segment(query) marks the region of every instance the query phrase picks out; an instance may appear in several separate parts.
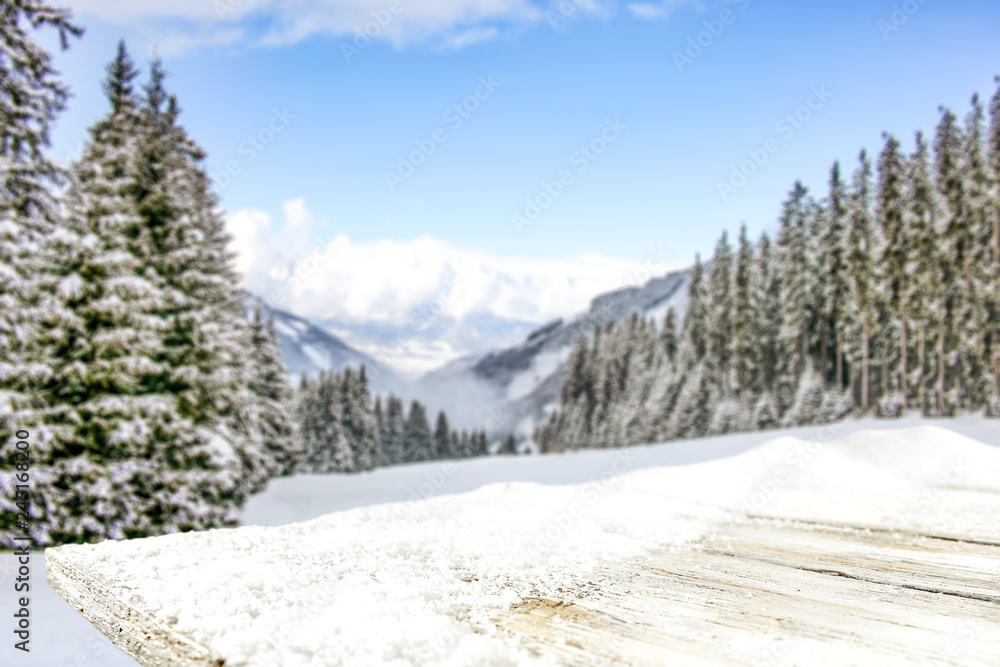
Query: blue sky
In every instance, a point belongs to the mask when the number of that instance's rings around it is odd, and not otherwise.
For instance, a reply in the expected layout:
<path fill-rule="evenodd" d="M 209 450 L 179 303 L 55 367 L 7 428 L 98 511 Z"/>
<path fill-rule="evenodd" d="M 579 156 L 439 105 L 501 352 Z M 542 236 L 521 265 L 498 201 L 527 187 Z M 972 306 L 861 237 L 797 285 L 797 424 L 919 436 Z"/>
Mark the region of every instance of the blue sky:
<path fill-rule="evenodd" d="M 576 9 L 556 30 L 545 17 L 559 5 L 529 0 L 367 0 L 148 0 L 81 0 L 69 3 L 89 32 L 58 63 L 76 96 L 55 133 L 55 156 L 66 155 L 105 108 L 98 82 L 118 38 L 125 38 L 139 60 L 147 60 L 154 44 L 165 60 L 188 130 L 207 150 L 209 171 L 220 175 L 232 161 L 241 169 L 219 190 L 223 206 L 234 215 L 255 215 L 260 225 L 247 244 L 268 245 L 296 225 L 284 213 L 293 200 L 316 238 L 341 234 L 358 247 L 430 236 L 455 252 L 478 252 L 498 258 L 560 262 L 596 253 L 619 273 L 647 257 L 651 246 L 664 247 L 675 265 L 689 265 L 696 252 L 708 253 L 723 228 L 735 232 L 744 220 L 753 234 L 774 228 L 780 202 L 797 178 L 821 191 L 833 159 L 853 165 L 859 148 L 880 149 L 882 130 L 894 131 L 909 147 L 914 129 L 933 130 L 940 103 L 964 114 L 972 91 L 991 96 L 1000 66 L 1000 6 L 993 0 L 911 0 L 897 3 L 896 27 L 893 3 L 865 1 L 711 0 L 637 4 L 591 0 L 562 3 Z M 772 137 L 778 150 L 725 202 L 717 185 Z M 571 177 L 553 202 L 519 233 L 512 219 L 565 170 Z M 398 10 L 372 43 L 345 57 L 353 29 L 391 6 Z M 432 141 L 445 138 L 413 173 L 391 190 L 385 179 L 421 142 Z M 246 140 L 270 126 L 276 110 L 294 116 L 250 162 Z M 699 55 L 679 67 L 675 57 L 719 19 Z M 483 97 L 457 128 L 448 111 L 477 92 Z M 809 101 L 815 107 L 793 132 L 776 123 Z M 593 160 L 578 152 L 582 145 L 602 146 L 601 134 L 614 137 Z M 487 96 L 481 78 L 500 83 Z M 231 8 L 220 21 L 218 2 Z M 529 321 L 553 314 L 531 311 Z M 618 135 L 605 131 L 617 119 Z M 247 273 L 264 271 L 246 262 Z"/>

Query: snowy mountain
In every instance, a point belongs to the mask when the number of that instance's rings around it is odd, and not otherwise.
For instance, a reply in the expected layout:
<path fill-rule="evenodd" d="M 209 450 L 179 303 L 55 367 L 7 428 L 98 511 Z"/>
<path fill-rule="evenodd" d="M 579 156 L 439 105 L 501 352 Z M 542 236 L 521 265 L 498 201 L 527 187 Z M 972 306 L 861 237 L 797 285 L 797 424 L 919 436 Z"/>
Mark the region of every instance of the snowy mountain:
<path fill-rule="evenodd" d="M 398 391 L 408 383 L 389 369 L 378 370 L 378 365 L 372 357 L 355 349 L 342 340 L 304 319 L 282 310 L 267 307 L 265 302 L 265 309 L 274 315 L 275 330 L 289 375 L 294 385 L 303 373 L 312 378 L 322 371 L 340 371 L 349 366 L 355 368 L 365 365 L 369 374 L 371 387 L 378 392 Z M 247 313 L 251 314 L 259 298 L 247 291 Z"/>
<path fill-rule="evenodd" d="M 418 381 L 415 390 L 432 410 L 444 409 L 455 426 L 473 428 L 485 428 L 494 442 L 513 431 L 523 441 L 557 404 L 564 365 L 574 341 L 581 335 L 592 337 L 594 328 L 609 321 L 621 322 L 634 313 L 647 318 L 654 318 L 660 325 L 667 310 L 673 307 L 680 323 L 686 306 L 688 269 L 652 279 L 641 287 L 627 287 L 595 297 L 587 311 L 570 320 L 556 320 L 533 331 L 519 344 L 484 354 L 464 357 L 424 376 Z"/>

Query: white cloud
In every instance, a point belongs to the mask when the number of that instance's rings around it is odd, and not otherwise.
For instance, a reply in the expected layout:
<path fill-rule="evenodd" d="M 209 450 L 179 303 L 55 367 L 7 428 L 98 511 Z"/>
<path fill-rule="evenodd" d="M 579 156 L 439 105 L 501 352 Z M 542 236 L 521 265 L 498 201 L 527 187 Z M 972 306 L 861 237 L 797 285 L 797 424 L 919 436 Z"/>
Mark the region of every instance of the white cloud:
<path fill-rule="evenodd" d="M 425 236 L 409 240 L 385 240 L 357 244 L 344 235 L 329 236 L 320 231 L 322 220 L 307 211 L 301 198 L 284 204 L 285 222 L 277 227 L 265 212 L 246 210 L 229 215 L 228 225 L 248 289 L 272 301 L 277 306 L 313 320 L 333 319 L 345 323 L 371 323 L 404 327 L 416 309 L 432 306 L 443 316 L 459 322 L 472 315 L 487 313 L 503 319 L 542 323 L 558 317 L 572 316 L 586 309 L 592 297 L 625 284 L 636 284 L 637 271 L 650 257 L 627 259 L 589 254 L 559 260 L 507 257 L 475 249 L 462 248 L 445 241 Z M 665 273 L 670 267 L 659 266 L 657 274 Z"/>
<path fill-rule="evenodd" d="M 632 15 L 636 18 L 647 20 L 656 20 L 668 18 L 673 12 L 677 8 L 688 3 L 688 0 L 662 0 L 659 2 L 651 3 L 647 2 L 633 3 L 628 3 L 627 8 Z"/>
<path fill-rule="evenodd" d="M 158 24 L 162 33 L 156 37 L 170 44 L 170 52 L 177 52 L 180 46 L 192 47 L 196 44 L 231 44 L 236 34 L 242 35 L 241 41 L 251 45 L 278 45 L 295 43 L 312 35 L 323 34 L 349 38 L 351 44 L 357 31 L 362 31 L 398 46 L 433 40 L 444 46 L 457 48 L 495 37 L 504 28 L 544 23 L 550 0 L 141 0 L 71 0 L 73 9 L 118 24 L 141 24 L 148 31 Z M 597 10 L 592 0 L 579 0 L 580 10 L 591 13 Z"/>

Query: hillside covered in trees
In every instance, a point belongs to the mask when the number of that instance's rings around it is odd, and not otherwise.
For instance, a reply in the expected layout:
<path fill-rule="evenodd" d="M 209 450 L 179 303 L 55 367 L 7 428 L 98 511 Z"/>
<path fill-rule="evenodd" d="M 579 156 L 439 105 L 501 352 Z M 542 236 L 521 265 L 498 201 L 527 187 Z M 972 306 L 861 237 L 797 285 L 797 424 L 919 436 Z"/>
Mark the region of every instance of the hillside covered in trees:
<path fill-rule="evenodd" d="M 581 336 L 569 357 L 561 390 L 561 406 L 534 434 L 542 451 L 607 447 L 731 432 L 828 422 L 851 413 L 895 417 L 914 409 L 928 416 L 951 416 L 960 411 L 981 411 L 1000 418 L 1000 89 L 986 111 L 977 95 L 964 121 L 945 108 L 930 144 L 920 131 L 908 153 L 897 138 L 888 134 L 875 161 L 863 150 L 849 180 L 834 163 L 824 195 L 817 200 L 802 183 L 796 183 L 783 204 L 775 241 L 764 234 L 754 243 L 743 227 L 734 247 L 724 232 L 709 263 L 696 262 L 689 283 L 689 304 L 680 328 L 671 310 L 661 325 L 634 316 L 625 325 L 598 327 L 591 343 Z"/>
<path fill-rule="evenodd" d="M 417 400 L 412 401 L 408 411 L 404 411 L 403 401 L 390 393 L 383 403 L 382 396 L 376 397 L 373 405 L 364 366 L 357 372 L 347 367 L 342 374 L 324 373 L 314 380 L 302 377 L 296 401 L 296 419 L 300 426 L 301 460 L 296 468 L 298 472 L 321 474 L 361 472 L 375 468 L 405 463 L 445 459 L 456 459 L 489 455 L 486 431 L 460 432 L 451 429 L 446 414 L 440 410 L 432 430 L 425 406 Z"/>

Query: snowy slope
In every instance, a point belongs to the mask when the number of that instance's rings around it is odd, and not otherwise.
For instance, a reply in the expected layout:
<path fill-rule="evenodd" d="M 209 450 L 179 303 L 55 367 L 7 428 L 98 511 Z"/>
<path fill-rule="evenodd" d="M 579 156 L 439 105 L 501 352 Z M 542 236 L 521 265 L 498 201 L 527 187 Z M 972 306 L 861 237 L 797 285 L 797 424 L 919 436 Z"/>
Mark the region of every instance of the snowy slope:
<path fill-rule="evenodd" d="M 251 499 L 243 514 L 244 524 L 275 525 L 316 518 L 331 512 L 391 502 L 404 502 L 468 492 L 492 483 L 531 482 L 546 484 L 580 484 L 606 476 L 621 454 L 629 460 L 628 470 L 688 464 L 737 455 L 781 434 L 810 440 L 831 435 L 814 427 L 775 432 L 743 434 L 619 450 L 602 450 L 538 457 L 511 457 L 404 465 L 357 475 L 300 476 L 272 481 L 265 492 Z M 135 661 L 116 648 L 46 584 L 42 553 L 32 552 L 32 613 L 36 620 L 32 637 L 32 653 L 11 658 L 16 664 L 33 667 L 134 667 Z M 836 433 L 842 435 L 868 429 L 933 424 L 986 443 L 1000 443 L 1000 421 L 967 416 L 953 420 L 925 421 L 911 416 L 901 421 L 853 420 L 842 423 Z M 0 609 L 15 608 L 13 583 L 17 565 L 15 555 L 0 552 Z M 2 664 L 13 654 L 9 646 L 4 648 Z"/>
<path fill-rule="evenodd" d="M 1000 491 L 1000 450 L 931 425 L 907 430 L 860 431 L 846 436 L 847 425 L 797 438 L 785 435 L 732 457 L 692 465 L 631 471 L 628 453 L 622 450 L 598 480 L 582 486 L 549 487 L 531 483 L 495 484 L 461 496 L 433 498 L 421 503 L 377 505 L 272 528 L 257 526 L 96 545 L 73 545 L 49 551 L 55 563 L 69 564 L 92 577 L 114 597 L 157 620 L 141 627 L 161 627 L 206 648 L 208 660 L 225 659 L 226 666 L 377 664 L 477 665 L 556 664 L 530 650 L 513 635 L 498 631 L 497 621 L 526 601 L 585 596 L 584 605 L 601 605 L 601 582 L 612 566 L 691 550 L 697 543 L 718 543 L 718 527 L 746 520 L 748 502 L 753 514 L 829 525 L 890 526 L 914 535 L 951 535 L 968 540 L 995 541 L 995 517 Z M 869 647 L 856 641 L 872 629 L 844 627 L 842 664 L 906 664 L 913 653 L 943 655 L 926 629 L 889 624 L 894 635 Z M 899 603 L 873 596 L 863 604 L 894 614 L 901 603 L 914 624 L 939 623 L 930 629 L 948 639 L 947 613 L 967 615 L 983 602 L 940 611 L 936 598 L 912 591 Z M 720 640 L 685 637 L 691 644 L 749 662 L 754 656 L 746 650 L 761 633 L 750 624 L 723 629 Z M 1000 646 L 1000 621 L 983 617 L 981 633 L 963 650 L 980 658 Z M 974 550 L 944 559 L 975 579 L 998 563 Z M 697 607 L 678 615 L 678 622 L 704 624 L 730 613 L 695 600 Z M 833 636 L 822 633 L 801 637 L 798 655 L 827 655 Z M 841 586 L 841 579 L 821 570 L 810 576 L 822 586 Z M 936 502 L 918 503 L 922 495 L 945 486 L 950 493 Z M 780 619 L 783 624 L 810 629 L 809 606 L 805 618 Z M 907 655 L 896 655 L 893 641 L 905 641 Z M 846 583 L 842 585 L 887 595 L 889 591 Z M 777 490 L 758 503 L 769 481 Z M 674 660 L 689 648 L 673 646 Z M 997 434 L 995 425 L 972 427 Z M 680 599 L 666 608 L 687 608 Z M 780 638 L 781 628 L 764 630 Z M 911 552 L 918 565 L 922 552 Z"/>

